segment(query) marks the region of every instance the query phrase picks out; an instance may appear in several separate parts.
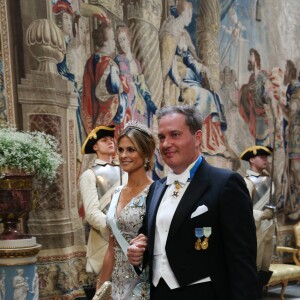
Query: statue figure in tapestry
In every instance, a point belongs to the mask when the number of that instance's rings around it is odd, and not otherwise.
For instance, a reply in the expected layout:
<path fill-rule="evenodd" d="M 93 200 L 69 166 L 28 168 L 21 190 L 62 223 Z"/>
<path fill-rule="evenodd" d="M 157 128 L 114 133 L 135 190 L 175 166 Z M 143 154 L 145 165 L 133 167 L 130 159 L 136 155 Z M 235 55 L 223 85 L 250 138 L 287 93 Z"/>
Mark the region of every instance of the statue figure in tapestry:
<path fill-rule="evenodd" d="M 74 75 L 74 80 L 76 85 L 77 91 L 81 94 L 82 90 L 82 86 L 83 76 L 85 64 L 88 58 L 87 56 L 86 41 L 88 30 L 88 20 L 80 15 L 75 13 L 74 19 L 72 25 L 73 40 L 71 42 L 68 46 L 66 57 L 66 62 L 70 73 Z"/>
<path fill-rule="evenodd" d="M 285 139 L 286 151 L 285 174 L 287 178 L 287 188 L 286 197 L 288 200 L 288 210 L 290 211 L 289 218 L 294 221 L 298 221 L 300 218 L 300 137 L 300 73 L 297 79 L 297 70 L 294 64 L 291 60 L 287 60 L 284 78 L 284 84 L 287 85 L 286 98 L 286 106 L 281 105 L 285 119 Z"/>
<path fill-rule="evenodd" d="M 150 127 L 152 126 L 152 115 L 156 113 L 157 108 L 151 98 L 151 94 L 146 84 L 144 76 L 141 72 L 141 67 L 139 61 L 134 56 L 131 50 L 130 41 L 131 43 L 131 36 L 128 26 L 120 25 L 117 29 L 117 47 L 119 52 L 116 56 L 115 59 L 120 71 L 120 79 L 128 88 L 127 99 L 127 103 L 126 107 L 120 107 L 122 112 L 117 114 L 114 120 L 116 124 L 124 124 L 129 120 L 134 119 L 146 124 Z"/>
<path fill-rule="evenodd" d="M 52 7 L 52 11 L 53 13 L 55 18 L 55 22 L 62 32 L 66 43 L 67 49 L 68 51 L 68 46 L 71 41 L 72 37 L 72 25 L 73 9 L 72 9 L 70 1 L 66 0 L 58 0 Z M 67 66 L 66 60 L 66 56 L 65 54 L 63 61 L 57 65 L 57 67 L 58 73 L 62 75 L 67 78 L 71 81 L 74 81 L 74 76 L 70 71 Z"/>
<path fill-rule="evenodd" d="M 194 104 L 199 110 L 203 117 L 203 135 L 203 152 L 212 155 L 219 153 L 226 154 L 225 138 L 223 133 L 226 129 L 226 122 L 219 96 L 214 92 L 203 87 L 209 84 L 209 70 L 199 59 L 189 33 L 185 28 L 191 23 L 192 17 L 192 4 L 187 1 L 181 1 L 177 8 L 172 7 L 171 14 L 162 25 L 160 32 L 161 55 L 162 63 L 162 70 L 164 82 L 164 104 L 169 105 L 174 105 L 180 102 L 184 104 Z"/>
<path fill-rule="evenodd" d="M 273 123 L 276 111 L 273 104 L 276 104 L 273 93 L 273 86 L 268 73 L 261 69 L 261 63 L 260 56 L 257 50 L 252 48 L 249 52 L 248 67 L 248 71 L 251 72 L 248 83 L 242 86 L 240 92 L 239 112 L 244 120 L 249 126 L 249 130 L 254 139 L 256 145 L 268 146 L 271 144 L 270 133 L 273 129 Z"/>
<path fill-rule="evenodd" d="M 85 131 L 88 133 L 98 125 L 103 124 L 108 125 L 113 123 L 115 119 L 120 120 L 124 118 L 125 112 L 123 108 L 127 107 L 127 93 L 129 92 L 129 88 L 125 82 L 120 80 L 119 73 L 119 68 L 113 59 L 115 51 L 115 37 L 112 27 L 106 22 L 102 22 L 98 28 L 92 32 L 94 42 L 97 48 L 94 54 L 90 57 L 86 63 L 83 80 L 83 87 L 81 109 L 81 117 Z"/>

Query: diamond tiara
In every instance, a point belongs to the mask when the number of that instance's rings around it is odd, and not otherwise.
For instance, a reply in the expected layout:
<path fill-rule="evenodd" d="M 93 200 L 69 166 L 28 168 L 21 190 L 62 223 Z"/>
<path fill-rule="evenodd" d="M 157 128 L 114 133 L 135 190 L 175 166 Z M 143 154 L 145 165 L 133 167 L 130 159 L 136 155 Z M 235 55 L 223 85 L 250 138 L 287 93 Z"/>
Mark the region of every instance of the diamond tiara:
<path fill-rule="evenodd" d="M 138 130 L 150 136 L 152 136 L 152 134 L 149 128 L 145 125 L 135 120 L 130 120 L 132 121 L 127 122 L 124 127 L 124 129 L 130 128 Z"/>

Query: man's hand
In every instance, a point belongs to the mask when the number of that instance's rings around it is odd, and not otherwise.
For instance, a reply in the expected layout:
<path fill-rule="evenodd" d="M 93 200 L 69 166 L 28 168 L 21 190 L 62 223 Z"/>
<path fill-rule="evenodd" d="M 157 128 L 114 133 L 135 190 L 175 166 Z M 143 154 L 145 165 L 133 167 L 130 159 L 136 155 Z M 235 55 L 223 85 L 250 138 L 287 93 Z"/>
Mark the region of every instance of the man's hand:
<path fill-rule="evenodd" d="M 143 259 L 143 255 L 146 249 L 147 245 L 147 238 L 145 235 L 141 234 L 138 235 L 138 236 L 131 240 L 130 245 L 128 248 L 127 255 L 129 263 L 133 265 L 133 266 L 137 266 L 141 265 Z"/>

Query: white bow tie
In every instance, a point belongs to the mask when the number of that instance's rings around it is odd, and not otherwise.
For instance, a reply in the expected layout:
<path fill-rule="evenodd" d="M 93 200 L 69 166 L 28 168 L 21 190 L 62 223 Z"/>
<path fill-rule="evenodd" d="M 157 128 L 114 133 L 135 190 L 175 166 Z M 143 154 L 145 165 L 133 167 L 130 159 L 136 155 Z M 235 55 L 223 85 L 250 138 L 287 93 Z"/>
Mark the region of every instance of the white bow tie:
<path fill-rule="evenodd" d="M 181 174 L 178 175 L 172 172 L 167 175 L 166 185 L 170 185 L 177 181 L 178 182 L 181 184 L 185 185 L 189 178 L 189 172 L 185 172 Z"/>

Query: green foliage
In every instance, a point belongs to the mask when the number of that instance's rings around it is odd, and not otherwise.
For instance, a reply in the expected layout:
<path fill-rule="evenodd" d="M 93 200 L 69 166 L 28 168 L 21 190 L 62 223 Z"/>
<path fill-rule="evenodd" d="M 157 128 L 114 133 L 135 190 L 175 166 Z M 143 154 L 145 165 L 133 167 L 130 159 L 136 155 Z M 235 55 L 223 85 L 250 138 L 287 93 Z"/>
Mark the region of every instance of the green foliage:
<path fill-rule="evenodd" d="M 57 139 L 51 135 L 41 132 L 36 131 L 32 132 L 28 132 L 18 131 L 14 128 L 0 128 L 0 167 L 6 167 L 23 169 L 26 172 L 35 174 L 37 180 L 47 179 L 47 180 L 51 181 L 55 178 L 58 167 L 63 163 L 63 158 L 58 152 L 59 147 Z"/>

